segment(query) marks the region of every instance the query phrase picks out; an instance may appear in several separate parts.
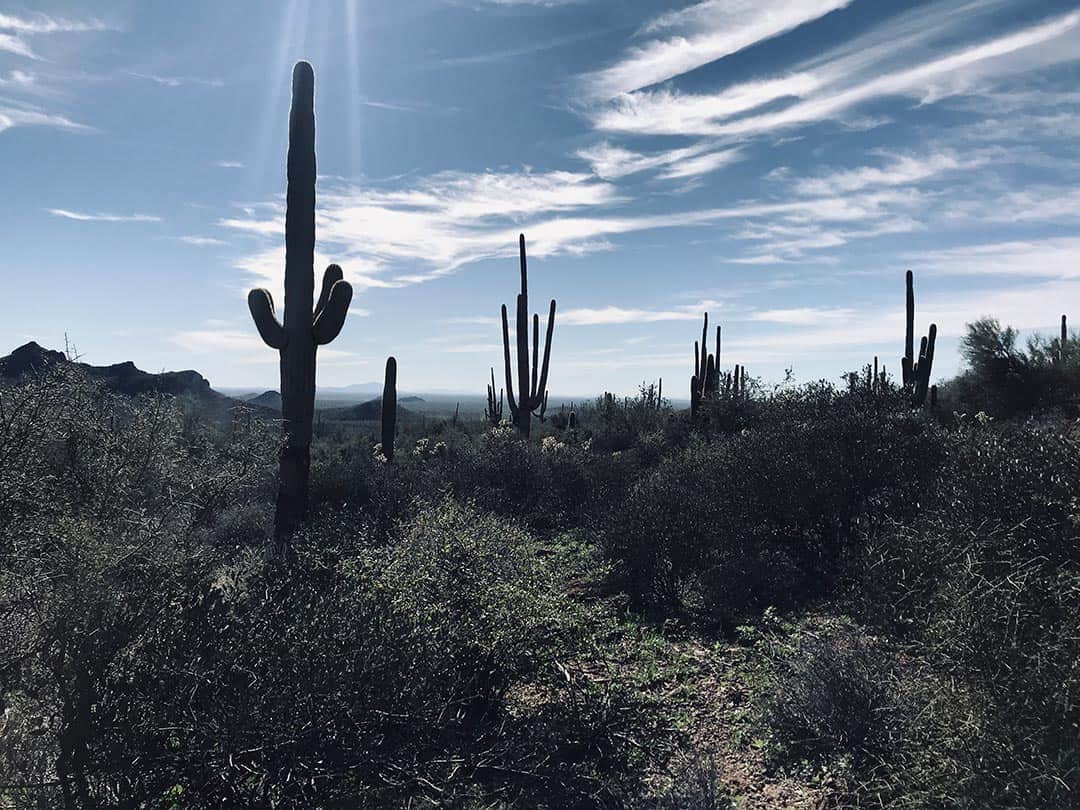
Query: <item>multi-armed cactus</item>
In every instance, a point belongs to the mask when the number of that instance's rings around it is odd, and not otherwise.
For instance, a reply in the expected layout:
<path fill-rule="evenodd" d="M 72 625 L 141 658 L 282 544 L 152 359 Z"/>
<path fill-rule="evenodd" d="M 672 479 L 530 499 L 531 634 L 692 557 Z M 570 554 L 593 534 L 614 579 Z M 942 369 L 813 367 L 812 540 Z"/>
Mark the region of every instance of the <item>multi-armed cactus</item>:
<path fill-rule="evenodd" d="M 285 440 L 280 459 L 279 490 L 276 505 L 274 542 L 270 551 L 273 558 L 287 554 L 291 537 L 300 528 L 306 512 L 314 404 L 317 347 L 331 342 L 342 329 L 352 296 L 352 287 L 342 279 L 342 270 L 335 264 L 326 269 L 318 302 L 312 312 L 314 284 L 315 210 L 316 163 L 315 146 L 314 76 L 311 64 L 302 61 L 294 65 L 287 164 L 285 293 L 283 323 L 276 318 L 271 294 L 263 288 L 250 291 L 248 305 L 261 338 L 280 353 L 280 381 Z"/>
<path fill-rule="evenodd" d="M 515 400 L 511 368 L 511 356 L 507 308 L 504 304 L 501 310 L 502 320 L 507 401 L 509 405 L 514 426 L 526 437 L 530 435 L 531 418 L 534 414 L 543 421 L 547 405 L 547 384 L 551 346 L 556 308 L 556 302 L 553 298 L 550 303 L 542 365 L 538 374 L 539 346 L 539 318 L 537 314 L 533 314 L 533 340 L 531 374 L 530 379 L 529 326 L 527 283 L 527 270 L 524 234 L 520 234 L 519 241 L 521 290 L 516 299 L 516 353 L 518 376 L 518 396 Z"/>
<path fill-rule="evenodd" d="M 927 335 L 922 337 L 918 358 L 914 353 L 915 307 L 912 271 L 908 270 L 906 274 L 906 311 L 905 354 L 902 360 L 902 381 L 905 389 L 910 392 L 912 405 L 920 407 L 924 404 L 929 389 L 937 332 L 936 324 L 931 324 Z"/>
<path fill-rule="evenodd" d="M 701 400 L 717 394 L 719 390 L 720 373 L 719 366 L 721 339 L 721 326 L 716 326 L 716 355 L 709 354 L 707 346 L 708 322 L 708 313 L 704 313 L 704 320 L 701 341 L 694 341 L 694 373 L 691 378 L 691 419 L 697 418 Z"/>
<path fill-rule="evenodd" d="M 396 387 L 397 369 L 396 359 L 392 356 L 387 359 L 385 370 L 384 385 L 381 404 L 381 425 L 382 453 L 388 462 L 393 462 L 396 431 L 397 407 L 397 391 Z"/>
<path fill-rule="evenodd" d="M 709 354 L 707 345 L 708 323 L 708 314 L 705 312 L 701 342 L 695 341 L 694 373 L 691 378 L 691 419 L 697 418 L 702 400 L 725 398 L 734 399 L 745 398 L 747 390 L 747 381 L 745 367 L 736 364 L 733 372 L 721 372 L 720 367 L 721 341 L 722 331 L 720 326 L 716 325 L 716 354 Z"/>
<path fill-rule="evenodd" d="M 491 381 L 487 388 L 487 406 L 485 410 L 485 417 L 489 424 L 493 426 L 497 426 L 502 423 L 503 411 L 503 400 L 504 394 L 503 390 L 499 390 L 498 398 L 496 398 L 496 388 L 493 368 L 491 368 Z"/>

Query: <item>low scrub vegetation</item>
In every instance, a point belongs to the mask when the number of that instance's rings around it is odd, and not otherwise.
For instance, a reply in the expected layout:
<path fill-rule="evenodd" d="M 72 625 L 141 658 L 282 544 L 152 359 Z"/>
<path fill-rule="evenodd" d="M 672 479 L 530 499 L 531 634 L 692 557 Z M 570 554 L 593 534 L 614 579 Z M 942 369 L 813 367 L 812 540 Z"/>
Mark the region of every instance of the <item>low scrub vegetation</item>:
<path fill-rule="evenodd" d="M 291 561 L 266 561 L 279 443 L 275 427 L 240 409 L 222 426 L 172 398 L 116 396 L 61 366 L 0 393 L 0 807 L 509 807 L 723 808 L 744 806 L 1073 807 L 1080 792 L 1080 435 L 1057 388 L 1034 417 L 1004 404 L 998 410 L 914 409 L 900 390 L 811 384 L 701 401 L 694 422 L 645 389 L 638 400 L 607 397 L 533 424 L 531 440 L 507 427 L 457 419 L 400 433 L 393 462 L 381 456 L 373 430 L 324 431 L 312 447 L 311 517 Z M 942 390 L 941 403 L 967 395 L 963 378 Z"/>

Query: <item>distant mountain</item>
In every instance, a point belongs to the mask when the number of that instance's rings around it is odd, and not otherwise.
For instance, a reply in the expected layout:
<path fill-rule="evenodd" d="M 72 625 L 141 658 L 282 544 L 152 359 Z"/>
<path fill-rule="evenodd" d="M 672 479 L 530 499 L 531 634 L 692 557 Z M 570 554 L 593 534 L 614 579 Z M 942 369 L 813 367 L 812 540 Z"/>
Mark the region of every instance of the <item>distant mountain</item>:
<path fill-rule="evenodd" d="M 380 397 L 353 406 L 341 408 L 321 409 L 320 412 L 325 419 L 340 421 L 377 421 L 382 419 L 382 401 Z M 399 404 L 405 402 L 424 402 L 420 397 L 411 396 L 398 399 L 399 405 L 397 411 L 399 419 L 412 413 Z"/>
<path fill-rule="evenodd" d="M 41 373 L 57 365 L 71 363 L 82 370 L 88 378 L 100 381 L 113 390 L 128 395 L 157 393 L 195 398 L 205 403 L 220 406 L 235 404 L 235 400 L 213 390 L 208 380 L 196 371 L 190 370 L 172 372 L 150 373 L 137 368 L 131 361 L 105 366 L 96 366 L 84 363 L 69 361 L 63 352 L 46 349 L 33 341 L 14 350 L 10 355 L 0 358 L 0 378 L 12 380 L 34 372 Z"/>
<path fill-rule="evenodd" d="M 282 399 L 280 393 L 275 390 L 269 390 L 256 396 L 245 398 L 245 401 L 250 404 L 268 408 L 278 411 L 282 410 Z"/>

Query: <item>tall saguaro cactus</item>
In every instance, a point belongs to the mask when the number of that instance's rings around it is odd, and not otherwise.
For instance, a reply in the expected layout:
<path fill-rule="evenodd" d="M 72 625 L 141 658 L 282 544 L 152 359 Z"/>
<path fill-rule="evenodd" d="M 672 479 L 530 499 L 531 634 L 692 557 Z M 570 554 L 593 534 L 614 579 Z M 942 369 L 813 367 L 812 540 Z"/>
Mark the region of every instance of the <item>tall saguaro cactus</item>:
<path fill-rule="evenodd" d="M 914 349 L 914 333 L 915 307 L 912 271 L 908 270 L 906 274 L 906 312 L 905 353 L 902 359 L 902 381 L 905 388 L 910 392 L 912 404 L 919 408 L 924 404 L 929 388 L 935 348 L 937 329 L 936 324 L 931 324 L 927 335 L 921 338 L 919 356 L 915 358 Z"/>
<path fill-rule="evenodd" d="M 395 446 L 397 411 L 397 366 L 396 359 L 392 356 L 387 359 L 385 370 L 384 385 L 381 403 L 381 427 L 382 453 L 389 463 L 393 461 Z"/>
<path fill-rule="evenodd" d="M 555 298 L 550 300 L 542 365 L 538 374 L 539 346 L 539 314 L 533 314 L 533 337 L 531 375 L 530 379 L 529 324 L 527 281 L 527 266 L 524 234 L 520 234 L 519 241 L 521 290 L 516 299 L 516 353 L 518 377 L 518 395 L 515 399 L 511 367 L 511 356 L 507 307 L 503 304 L 501 309 L 503 334 L 507 401 L 514 426 L 526 437 L 530 435 L 531 417 L 538 410 L 537 417 L 543 419 L 547 404 L 547 381 L 556 308 Z"/>
<path fill-rule="evenodd" d="M 280 353 L 280 382 L 285 441 L 280 458 L 279 490 L 276 505 L 274 541 L 269 553 L 274 558 L 287 554 L 291 538 L 301 526 L 306 512 L 314 405 L 317 346 L 331 342 L 343 327 L 353 290 L 343 278 L 341 268 L 332 264 L 325 270 L 319 299 L 313 310 L 314 275 L 316 154 L 315 149 L 314 73 L 310 64 L 301 60 L 293 69 L 287 164 L 285 293 L 283 323 L 276 318 L 271 294 L 263 288 L 250 291 L 247 304 L 263 342 Z"/>

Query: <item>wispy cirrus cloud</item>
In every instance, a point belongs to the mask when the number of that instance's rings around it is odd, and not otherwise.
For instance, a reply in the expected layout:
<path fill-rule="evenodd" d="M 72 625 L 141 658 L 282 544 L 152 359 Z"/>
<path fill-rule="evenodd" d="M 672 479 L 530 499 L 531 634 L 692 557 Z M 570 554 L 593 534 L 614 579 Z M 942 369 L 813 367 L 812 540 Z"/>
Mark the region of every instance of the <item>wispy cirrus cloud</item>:
<path fill-rule="evenodd" d="M 66 219 L 84 222 L 129 223 L 157 223 L 162 222 L 161 216 L 142 214 L 121 214 L 81 212 L 58 208 L 51 208 L 46 210 L 54 216 Z"/>
<path fill-rule="evenodd" d="M 865 166 L 837 171 L 826 175 L 802 178 L 796 181 L 793 187 L 794 193 L 805 196 L 822 196 L 849 193 L 873 187 L 911 185 L 951 172 L 974 169 L 986 165 L 988 158 L 984 155 L 970 155 L 964 158 L 953 150 L 917 154 L 886 155 L 887 161 L 884 166 Z"/>
<path fill-rule="evenodd" d="M 175 237 L 176 240 L 189 245 L 197 247 L 203 247 L 226 246 L 230 243 L 226 241 L 215 237 L 196 235 L 184 235 Z"/>
<path fill-rule="evenodd" d="M 174 88 L 191 85 L 219 88 L 224 87 L 224 81 L 219 78 L 209 78 L 185 76 L 172 76 L 138 72 L 129 72 L 131 77 L 152 82 L 160 86 Z"/>
<path fill-rule="evenodd" d="M 903 258 L 913 264 L 944 275 L 980 275 L 1026 277 L 1068 280 L 1080 279 L 1080 236 L 1033 240 L 1006 240 L 971 244 L 907 253 Z M 1058 309 L 1069 306 L 1067 302 L 1047 297 L 1047 308 Z M 1071 304 L 1080 304 L 1074 293 Z"/>
<path fill-rule="evenodd" d="M 739 149 L 718 149 L 711 143 L 702 143 L 687 147 L 646 154 L 613 145 L 607 141 L 578 150 L 575 155 L 588 163 L 596 175 L 605 180 L 614 180 L 647 171 L 659 170 L 659 176 L 665 179 L 686 178 L 711 173 L 739 159 L 741 154 Z"/>
<path fill-rule="evenodd" d="M 590 174 L 559 171 L 547 173 L 519 172 L 447 172 L 425 178 L 412 187 L 388 190 L 337 184 L 321 192 L 318 224 L 321 248 L 334 255 L 353 281 L 365 286 L 401 286 L 451 272 L 467 263 L 516 254 L 516 236 L 522 224 L 539 218 L 619 204 L 622 199 L 613 186 Z M 220 225 L 279 243 L 283 236 L 283 220 L 279 203 L 262 208 L 269 214 L 260 218 L 253 209 L 246 218 L 226 218 Z M 277 284 L 280 248 L 261 249 L 248 259 L 244 270 Z M 530 252 L 537 255 L 581 245 L 582 240 L 560 239 L 557 245 L 546 245 L 540 240 L 531 240 Z M 420 268 L 421 272 L 403 273 L 407 266 Z M 392 270 L 400 274 L 390 279 L 381 277 Z"/>
<path fill-rule="evenodd" d="M 35 59 L 39 58 L 29 41 L 33 36 L 61 33 L 71 33 L 109 30 L 110 26 L 99 20 L 74 20 L 41 14 L 30 16 L 18 16 L 0 12 L 0 51 L 5 51 L 24 58 Z"/>
<path fill-rule="evenodd" d="M 7 105 L 0 98 L 0 132 L 19 126 L 39 126 L 74 131 L 87 131 L 92 128 L 76 122 L 62 115 L 47 112 L 41 109 Z"/>
<path fill-rule="evenodd" d="M 560 325 L 580 326 L 611 325 L 637 323 L 650 323 L 670 321 L 700 321 L 703 312 L 723 308 L 723 303 L 713 300 L 667 309 L 629 308 L 612 306 L 573 308 L 556 314 L 556 320 Z"/>
<path fill-rule="evenodd" d="M 612 248 L 611 238 L 634 232 L 713 225 L 728 221 L 742 227 L 763 221 L 807 229 L 824 222 L 843 225 L 846 239 L 865 238 L 900 227 L 913 228 L 904 212 L 918 207 L 924 198 L 917 189 L 889 188 L 777 202 L 745 201 L 726 206 L 655 214 L 620 215 L 617 210 L 625 201 L 615 186 L 591 174 L 563 172 L 538 173 L 524 172 L 445 173 L 421 179 L 414 186 L 390 191 L 339 184 L 321 192 L 317 220 L 320 250 L 335 257 L 353 283 L 366 287 L 391 287 L 420 283 L 442 276 L 472 262 L 516 256 L 518 232 L 527 233 L 529 256 L 579 255 Z M 279 202 L 248 209 L 244 217 L 225 218 L 218 224 L 274 245 L 258 247 L 241 261 L 240 268 L 272 289 L 280 289 L 283 260 L 283 215 Z"/>
<path fill-rule="evenodd" d="M 667 33 L 666 37 L 653 39 L 632 49 L 611 66 L 582 77 L 584 95 L 591 99 L 609 99 L 660 83 L 784 33 L 850 4 L 851 0 L 705 0 L 687 8 L 659 16 L 645 25 L 644 32 L 650 34 Z"/>
<path fill-rule="evenodd" d="M 837 49 L 791 70 L 787 75 L 748 80 L 711 93 L 685 93 L 669 88 L 618 94 L 610 104 L 595 104 L 588 113 L 596 129 L 611 132 L 707 136 L 737 140 L 829 120 L 841 120 L 860 105 L 881 98 L 900 95 L 925 103 L 972 91 L 999 79 L 1080 59 L 1080 12 L 1069 13 L 969 46 L 953 47 L 948 53 L 931 55 L 927 44 L 953 31 L 977 11 L 975 4 L 945 4 L 942 9 L 929 12 L 921 22 L 913 11 Z M 1001 2 L 991 2 L 986 7 L 995 10 Z"/>
<path fill-rule="evenodd" d="M 26 89 L 32 87 L 35 83 L 35 76 L 31 73 L 19 70 L 11 70 L 6 77 L 0 75 L 0 88 Z"/>

